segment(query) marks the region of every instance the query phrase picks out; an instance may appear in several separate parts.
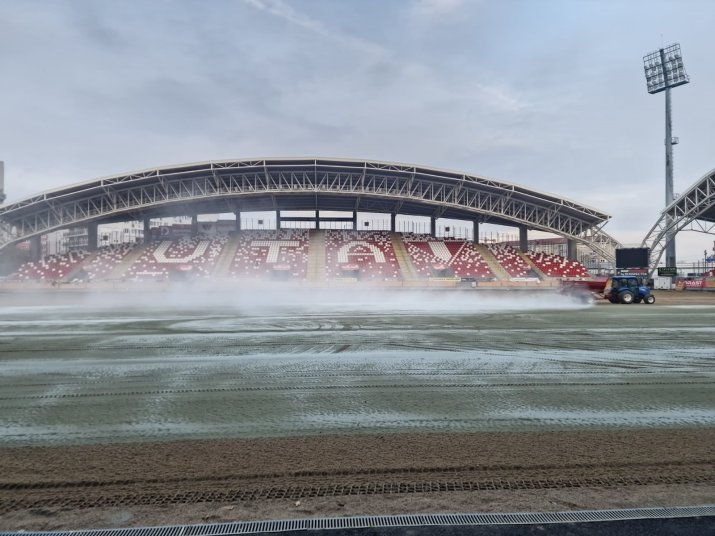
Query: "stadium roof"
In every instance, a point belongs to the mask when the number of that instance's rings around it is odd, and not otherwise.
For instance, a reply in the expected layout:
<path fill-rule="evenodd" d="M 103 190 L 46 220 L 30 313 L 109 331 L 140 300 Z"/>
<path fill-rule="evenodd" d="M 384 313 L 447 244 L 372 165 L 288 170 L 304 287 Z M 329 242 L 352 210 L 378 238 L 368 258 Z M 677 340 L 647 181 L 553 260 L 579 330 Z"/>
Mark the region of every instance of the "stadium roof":
<path fill-rule="evenodd" d="M 0 246 L 63 228 L 90 223 L 207 213 L 273 210 L 315 210 L 377 212 L 471 220 L 506 225 L 520 225 L 587 242 L 607 257 L 616 242 L 599 229 L 611 217 L 602 211 L 562 197 L 491 178 L 459 172 L 406 164 L 363 160 L 312 157 L 308 158 L 269 158 L 213 161 L 155 168 L 91 180 L 40 193 L 0 207 L 0 220 L 6 236 L 0 239 Z"/>
<path fill-rule="evenodd" d="M 707 222 L 715 223 L 715 168 L 704 175 L 685 192 L 680 195 L 664 212 L 668 212 L 674 215 L 679 215 Z"/>
<path fill-rule="evenodd" d="M 668 242 L 668 238 L 692 223 L 702 223 L 706 225 L 699 225 L 701 231 L 711 233 L 715 228 L 715 168 L 704 175 L 667 207 L 663 211 L 659 218 L 643 240 L 642 246 L 650 248 L 650 272 L 653 273 L 658 265 Z"/>

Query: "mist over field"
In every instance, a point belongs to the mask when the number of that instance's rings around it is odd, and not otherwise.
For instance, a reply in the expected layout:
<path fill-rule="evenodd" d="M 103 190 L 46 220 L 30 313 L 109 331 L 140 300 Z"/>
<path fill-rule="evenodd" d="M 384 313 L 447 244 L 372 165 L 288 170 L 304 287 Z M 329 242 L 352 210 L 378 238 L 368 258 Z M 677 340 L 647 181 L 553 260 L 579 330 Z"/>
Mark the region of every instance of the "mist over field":
<path fill-rule="evenodd" d="M 591 305 L 578 298 L 553 292 L 513 290 L 501 291 L 481 291 L 381 289 L 376 287 L 328 288 L 309 288 L 285 285 L 262 286 L 255 288 L 239 286 L 218 289 L 211 285 L 196 284 L 192 286 L 157 289 L 147 287 L 145 291 L 120 292 L 92 291 L 59 293 L 53 292 L 24 293 L 20 295 L 8 294 L 0 296 L 0 314 L 4 311 L 26 314 L 52 306 L 96 309 L 149 310 L 168 307 L 210 309 L 214 312 L 266 313 L 290 310 L 304 314 L 374 313 L 425 314 L 475 314 L 492 312 L 542 310 L 578 310 Z"/>

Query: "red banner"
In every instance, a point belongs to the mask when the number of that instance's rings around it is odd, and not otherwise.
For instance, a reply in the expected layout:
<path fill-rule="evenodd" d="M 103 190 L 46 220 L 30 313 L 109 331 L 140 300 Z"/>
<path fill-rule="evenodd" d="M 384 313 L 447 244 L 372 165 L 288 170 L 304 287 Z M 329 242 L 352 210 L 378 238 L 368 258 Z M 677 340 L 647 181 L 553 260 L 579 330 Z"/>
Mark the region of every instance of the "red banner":
<path fill-rule="evenodd" d="M 686 289 L 700 289 L 705 288 L 705 279 L 698 279 L 696 280 L 683 280 L 679 281 L 676 285 Z"/>

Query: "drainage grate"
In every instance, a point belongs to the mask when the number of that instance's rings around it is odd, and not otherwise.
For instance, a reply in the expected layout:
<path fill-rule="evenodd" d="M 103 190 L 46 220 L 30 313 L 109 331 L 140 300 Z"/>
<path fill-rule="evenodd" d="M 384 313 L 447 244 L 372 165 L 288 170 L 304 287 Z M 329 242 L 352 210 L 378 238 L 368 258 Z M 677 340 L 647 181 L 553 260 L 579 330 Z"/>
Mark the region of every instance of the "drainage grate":
<path fill-rule="evenodd" d="M 93 536 L 225 536 L 307 530 L 348 529 L 396 527 L 486 525 L 511 525 L 619 521 L 639 519 L 655 519 L 715 516 L 715 505 L 699 506 L 558 512 L 525 513 L 443 514 L 422 514 L 387 516 L 366 516 L 335 518 L 311 518 L 288 520 L 241 522 L 196 525 L 48 532 L 0 532 L 0 536 Z"/>

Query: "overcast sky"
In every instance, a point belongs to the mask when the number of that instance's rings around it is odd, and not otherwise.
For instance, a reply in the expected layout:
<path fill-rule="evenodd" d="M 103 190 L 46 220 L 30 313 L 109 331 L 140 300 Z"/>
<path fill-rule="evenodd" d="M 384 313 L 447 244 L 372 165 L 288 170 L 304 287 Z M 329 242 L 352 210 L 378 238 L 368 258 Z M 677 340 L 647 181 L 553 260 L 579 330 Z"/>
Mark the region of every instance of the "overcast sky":
<path fill-rule="evenodd" d="M 0 0 L 0 160 L 5 160 L 8 201 L 73 182 L 155 166 L 205 160 L 262 156 L 337 156 L 394 161 L 453 169 L 497 178 L 572 198 L 613 215 L 606 230 L 623 242 L 635 246 L 653 224 L 664 204 L 664 96 L 646 93 L 641 56 L 664 45 L 680 41 L 691 84 L 673 90 L 674 135 L 681 137 L 675 153 L 675 191 L 682 192 L 715 165 L 715 72 L 713 30 L 715 3 L 711 0 L 654 1 L 382 0 L 319 0 L 73 1 Z M 694 260 L 713 247 L 713 236 L 689 233 L 679 238 L 679 259 Z"/>

